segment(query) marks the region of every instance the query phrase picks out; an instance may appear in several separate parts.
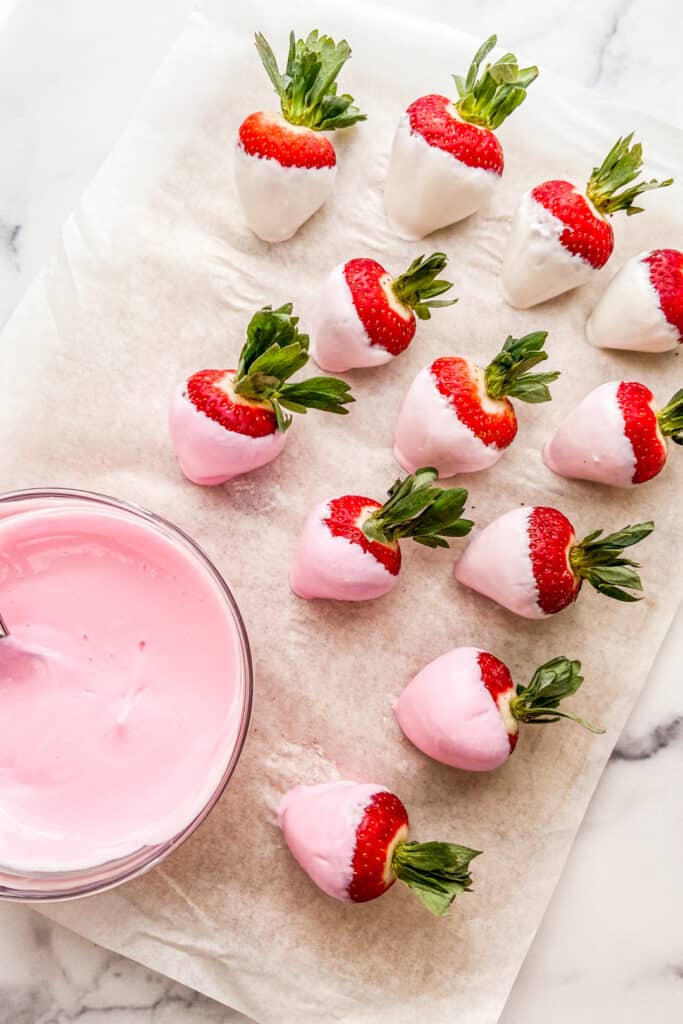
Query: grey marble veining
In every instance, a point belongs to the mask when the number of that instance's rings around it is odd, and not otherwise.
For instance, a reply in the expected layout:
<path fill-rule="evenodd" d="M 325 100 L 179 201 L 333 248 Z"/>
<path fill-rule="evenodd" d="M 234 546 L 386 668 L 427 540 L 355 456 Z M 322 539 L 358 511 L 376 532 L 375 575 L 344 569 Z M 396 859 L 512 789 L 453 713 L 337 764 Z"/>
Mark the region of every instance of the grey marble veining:
<path fill-rule="evenodd" d="M 682 860 L 683 698 L 679 667 L 683 662 L 683 616 L 679 616 L 640 702 L 617 745 L 569 859 L 565 872 L 500 1023 L 506 1024 L 675 1024 L 683 1018 L 683 923 L 680 869 Z M 0 121 L 4 154 L 0 163 L 0 325 L 7 317 L 55 242 L 60 225 L 134 109 L 135 102 L 181 25 L 190 0 L 60 0 L 60 4 L 38 4 L 23 0 L 0 0 Z M 518 0 L 514 4 L 496 0 L 432 0 L 428 13 L 482 37 L 493 31 L 525 60 L 532 61 L 683 127 L 680 0 Z M 0 1024 L 244 1024 L 243 1017 L 129 961 L 94 946 L 24 908 L 5 904 L 0 905 Z M 398 0 L 393 6 L 415 8 L 413 0 Z"/>

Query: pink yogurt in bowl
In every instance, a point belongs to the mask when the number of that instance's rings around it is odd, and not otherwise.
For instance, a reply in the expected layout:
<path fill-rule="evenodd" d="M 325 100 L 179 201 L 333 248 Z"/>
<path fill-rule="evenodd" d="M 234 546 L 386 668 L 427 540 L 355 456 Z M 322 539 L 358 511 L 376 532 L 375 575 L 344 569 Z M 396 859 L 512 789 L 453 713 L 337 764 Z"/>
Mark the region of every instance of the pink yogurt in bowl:
<path fill-rule="evenodd" d="M 143 510 L 108 497 L 83 492 L 54 490 L 17 492 L 0 497 L 0 610 L 10 633 L 0 644 L 0 898 L 35 900 L 68 899 L 107 889 L 157 865 L 195 830 L 216 803 L 236 766 L 249 728 L 253 686 L 250 647 L 237 605 L 222 577 L 192 540 L 171 524 Z"/>

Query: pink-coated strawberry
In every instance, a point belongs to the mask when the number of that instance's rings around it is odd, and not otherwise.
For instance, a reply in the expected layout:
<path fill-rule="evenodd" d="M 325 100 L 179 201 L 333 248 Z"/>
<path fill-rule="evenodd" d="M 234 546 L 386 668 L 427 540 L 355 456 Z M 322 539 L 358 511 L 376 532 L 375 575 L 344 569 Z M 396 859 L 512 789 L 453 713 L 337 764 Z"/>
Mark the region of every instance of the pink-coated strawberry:
<path fill-rule="evenodd" d="M 593 310 L 586 326 L 589 341 L 599 347 L 656 353 L 676 349 L 683 341 L 683 252 L 673 249 L 656 249 L 641 253 L 628 261 L 614 277 Z"/>
<path fill-rule="evenodd" d="M 630 381 L 612 381 L 601 385 L 588 394 L 568 416 L 545 447 L 543 457 L 550 469 L 565 477 L 589 480 L 617 487 L 626 487 L 646 482 L 659 474 L 666 463 L 668 451 L 667 441 L 669 437 L 677 444 L 683 444 L 683 390 L 678 391 L 664 408 L 657 411 L 653 392 L 642 383 Z"/>
<path fill-rule="evenodd" d="M 540 724 L 556 722 L 568 717 L 592 731 L 601 731 L 559 706 L 564 699 L 575 694 L 583 680 L 580 663 L 561 656 L 554 658 L 537 669 L 528 685 L 515 687 L 507 666 L 490 652 L 470 647 L 460 647 L 441 655 L 422 669 L 407 686 L 393 708 L 402 731 L 417 748 L 430 757 L 449 766 L 472 771 L 491 771 L 503 765 L 517 746 L 520 723 L 529 722 Z"/>
<path fill-rule="evenodd" d="M 253 316 L 247 328 L 247 340 L 242 349 L 237 369 L 204 369 L 195 373 L 177 389 L 171 408 L 169 423 L 171 435 L 182 470 L 193 483 L 215 485 L 262 466 L 273 460 L 284 448 L 293 412 L 304 413 L 310 408 L 340 414 L 348 413 L 345 406 L 354 401 L 346 382 L 330 377 L 316 377 L 293 383 L 288 379 L 308 362 L 308 336 L 299 332 L 291 303 L 277 308 L 264 307 Z"/>
<path fill-rule="evenodd" d="M 637 601 L 642 587 L 637 563 L 623 556 L 623 551 L 649 536 L 654 527 L 652 521 L 625 527 L 616 533 L 604 537 L 599 529 L 578 542 L 571 522 L 559 510 L 544 506 L 515 508 L 498 518 L 474 536 L 455 568 L 456 579 L 522 617 L 536 619 L 557 613 L 575 602 L 584 579 L 600 593 L 624 602 Z"/>
<path fill-rule="evenodd" d="M 495 35 L 488 38 L 475 55 L 466 77 L 454 76 L 459 98 L 454 103 L 443 95 L 431 94 L 418 98 L 407 109 L 399 123 L 394 140 L 385 190 L 385 205 L 388 217 L 402 237 L 415 240 L 472 214 L 489 200 L 500 180 L 504 167 L 503 149 L 495 131 L 526 97 L 526 90 L 538 75 L 537 67 L 519 68 L 515 56 L 508 53 L 480 71 L 481 65 L 498 41 Z"/>
<path fill-rule="evenodd" d="M 409 538 L 428 547 L 449 547 L 446 538 L 464 536 L 471 530 L 472 522 L 461 518 L 468 492 L 461 488 L 443 489 L 433 486 L 438 474 L 433 468 L 422 468 L 414 475 L 395 482 L 389 492 L 389 498 L 383 505 L 373 499 L 355 495 L 346 495 L 328 500 L 315 507 L 307 518 L 290 572 L 291 588 L 299 597 L 357 601 L 373 599 L 388 593 L 397 583 L 401 562 L 399 540 Z"/>
<path fill-rule="evenodd" d="M 416 330 L 416 317 L 421 320 L 429 319 L 433 308 L 453 305 L 458 299 L 445 300 L 436 298 L 452 288 L 451 282 L 437 279 L 449 261 L 444 253 L 434 253 L 427 258 L 419 255 L 403 273 L 394 278 L 376 259 L 356 258 L 336 267 L 328 276 L 322 290 L 312 333 L 311 354 L 321 368 L 341 372 L 354 368 L 382 365 L 403 352 L 412 341 Z"/>
<path fill-rule="evenodd" d="M 508 302 L 518 308 L 527 308 L 561 294 L 590 280 L 609 260 L 614 246 L 613 230 L 607 218 L 622 209 L 630 215 L 643 211 L 633 203 L 645 191 L 671 185 L 674 179 L 635 182 L 642 169 L 642 146 L 638 143 L 631 145 L 633 133 L 624 138 L 619 138 L 599 167 L 594 168 L 584 194 L 566 180 L 553 180 L 542 183 L 524 195 L 514 218 L 502 272 L 503 291 Z"/>
<path fill-rule="evenodd" d="M 251 230 L 266 242 L 279 242 L 288 239 L 326 200 L 333 190 L 336 173 L 336 154 L 331 141 L 321 133 L 347 127 L 365 119 L 348 94 L 337 94 L 337 76 L 352 53 L 345 39 L 336 45 L 329 36 L 321 35 L 315 30 L 305 39 L 298 39 L 291 33 L 286 68 L 282 74 L 272 51 L 263 34 L 257 33 L 255 39 L 257 51 L 280 100 L 281 113 L 254 112 L 240 126 L 235 157 L 235 179 L 245 217 Z"/>
<path fill-rule="evenodd" d="M 286 842 L 293 856 L 317 886 L 330 896 L 346 902 L 362 903 L 383 895 L 398 879 L 408 885 L 432 913 L 439 915 L 447 913 L 456 896 L 470 888 L 469 864 L 480 852 L 456 844 L 440 842 L 417 843 L 408 840 L 409 819 L 405 806 L 397 796 L 382 786 L 343 780 L 331 783 L 298 786 L 286 793 L 280 804 L 277 817 Z"/>
<path fill-rule="evenodd" d="M 503 348 L 485 369 L 462 357 L 441 357 L 417 375 L 406 396 L 397 421 L 394 437 L 394 454 L 401 466 L 411 473 L 420 465 L 433 465 L 442 477 L 486 469 L 495 463 L 515 438 L 517 431 L 517 418 L 511 398 L 533 403 L 550 401 L 551 396 L 547 385 L 557 379 L 559 372 L 539 373 L 529 372 L 533 367 L 548 358 L 544 348 L 547 332 L 535 332 L 517 340 L 509 336 Z"/>

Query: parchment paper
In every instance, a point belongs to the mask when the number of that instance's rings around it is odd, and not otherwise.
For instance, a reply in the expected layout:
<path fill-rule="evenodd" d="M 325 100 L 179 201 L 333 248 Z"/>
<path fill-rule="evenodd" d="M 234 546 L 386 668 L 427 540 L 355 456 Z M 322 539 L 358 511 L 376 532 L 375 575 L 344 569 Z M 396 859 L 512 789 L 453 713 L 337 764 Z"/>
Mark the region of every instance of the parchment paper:
<path fill-rule="evenodd" d="M 4 331 L 0 381 L 1 489 L 52 484 L 93 488 L 141 503 L 173 519 L 200 542 L 229 580 L 244 613 L 256 658 L 256 703 L 251 734 L 233 782 L 207 823 L 171 860 L 144 878 L 101 897 L 48 909 L 50 916 L 95 940 L 218 998 L 264 1024 L 495 1022 L 551 894 L 593 789 L 681 597 L 678 508 L 683 460 L 676 451 L 660 480 L 628 493 L 561 481 L 543 467 L 538 450 L 562 415 L 590 388 L 624 374 L 650 383 L 662 403 L 683 383 L 676 355 L 651 359 L 595 351 L 584 341 L 583 323 L 606 279 L 528 313 L 514 312 L 499 297 L 497 278 L 509 220 L 520 191 L 550 176 L 582 181 L 618 135 L 634 128 L 646 147 L 648 173 L 664 176 L 683 168 L 682 134 L 542 74 L 527 102 L 501 131 L 507 161 L 503 187 L 489 209 L 417 246 L 396 240 L 382 216 L 381 187 L 395 121 L 410 100 L 427 91 L 454 92 L 448 73 L 465 69 L 477 42 L 445 27 L 372 6 L 324 5 L 308 0 L 295 6 L 206 4 L 164 64 L 138 115 L 65 229 L 63 247 Z M 469 478 L 472 516 L 482 524 L 520 502 L 557 504 L 585 532 L 655 517 L 658 530 L 640 549 L 647 601 L 626 607 L 585 590 L 576 607 L 543 623 L 518 620 L 455 584 L 451 569 L 464 540 L 445 553 L 406 544 L 402 580 L 392 595 L 369 605 L 305 603 L 289 594 L 287 571 L 300 526 L 311 503 L 349 490 L 381 497 L 397 474 L 390 447 L 393 423 L 404 391 L 420 367 L 444 352 L 463 353 L 486 362 L 506 339 L 533 329 L 548 329 L 551 365 L 564 371 L 551 406 L 518 407 L 521 429 L 513 447 L 492 471 Z M 273 464 L 222 489 L 200 489 L 182 479 L 166 433 L 167 406 L 176 382 L 199 367 L 234 364 L 250 314 L 264 303 L 292 300 L 306 325 L 322 278 L 331 265 L 356 255 L 374 255 L 398 273 L 419 251 L 447 250 L 460 303 L 421 325 L 409 352 L 384 369 L 350 374 L 358 402 L 346 419 L 313 413 L 295 423 L 286 452 Z M 350 40 L 355 52 L 342 81 L 369 114 L 369 121 L 340 139 L 337 196 L 289 243 L 271 248 L 253 237 L 242 222 L 232 179 L 232 152 L 237 126 L 247 112 L 274 104 L 252 45 L 253 30 L 262 28 L 281 55 L 292 19 L 299 34 L 314 26 Z M 435 920 L 400 886 L 376 903 L 348 907 L 319 894 L 290 856 L 275 825 L 274 807 L 288 786 L 340 776 L 380 782 L 396 790 L 410 809 L 415 838 L 454 840 L 486 851 L 474 864 L 475 892 L 459 898 L 449 918 Z M 587 679 L 573 706 L 608 729 L 601 739 L 568 724 L 525 730 L 510 764 L 492 775 L 466 775 L 426 760 L 401 736 L 390 703 L 421 665 L 458 643 L 481 645 L 505 659 L 520 682 L 556 653 L 582 658 Z M 612 267 L 645 247 L 682 244 L 681 188 L 646 196 L 647 214 L 615 220 L 617 247 Z"/>

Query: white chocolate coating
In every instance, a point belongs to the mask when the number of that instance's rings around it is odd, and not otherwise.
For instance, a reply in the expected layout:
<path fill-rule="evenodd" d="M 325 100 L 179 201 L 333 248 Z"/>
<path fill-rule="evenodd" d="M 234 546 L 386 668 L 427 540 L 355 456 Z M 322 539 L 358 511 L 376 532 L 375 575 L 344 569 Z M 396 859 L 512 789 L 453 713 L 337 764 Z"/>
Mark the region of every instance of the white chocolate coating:
<path fill-rule="evenodd" d="M 455 648 L 431 662 L 416 675 L 403 692 L 393 707 L 401 729 L 416 747 L 428 756 L 442 763 L 465 770 L 488 771 L 499 767 L 510 755 L 510 736 L 518 732 L 518 723 L 509 712 L 509 701 L 514 692 L 512 687 L 504 694 L 499 695 L 498 703 L 505 703 L 510 731 L 496 702 L 484 685 L 478 660 L 479 650 L 471 647 Z"/>
<path fill-rule="evenodd" d="M 185 476 L 194 483 L 208 486 L 221 484 L 239 475 L 249 472 L 267 464 L 278 456 L 287 442 L 288 432 L 277 431 L 262 437 L 253 437 L 228 430 L 196 408 L 185 393 L 186 385 L 180 385 L 176 391 L 170 409 L 169 428 L 180 466 Z"/>
<path fill-rule="evenodd" d="M 594 481 L 617 487 L 633 487 L 633 477 L 636 467 L 636 459 L 631 443 L 625 433 L 623 416 L 617 401 L 617 392 L 621 381 L 613 381 L 601 385 L 589 393 L 567 417 L 543 450 L 543 458 L 547 466 L 554 472 L 564 477 Z"/>
<path fill-rule="evenodd" d="M 588 339 L 594 346 L 652 353 L 663 352 L 677 348 L 680 343 L 679 331 L 668 322 L 661 307 L 659 296 L 650 279 L 649 266 L 642 261 L 650 254 L 647 250 L 627 261 L 614 277 L 601 297 L 587 322 L 586 329 Z"/>
<path fill-rule="evenodd" d="M 459 582 L 491 599 L 511 611 L 525 618 L 538 619 L 548 617 L 538 604 L 538 590 L 533 573 L 528 533 L 528 521 L 532 508 L 520 507 L 502 515 L 484 528 L 476 532 L 455 567 L 455 576 Z"/>
<path fill-rule="evenodd" d="M 336 166 L 319 168 L 285 167 L 276 160 L 247 154 L 239 142 L 235 151 L 234 168 L 236 185 L 246 221 L 253 232 L 264 241 L 274 243 L 285 241 L 293 236 L 302 224 L 310 218 L 324 203 L 333 191 L 336 175 Z"/>
<path fill-rule="evenodd" d="M 536 201 L 529 190 L 522 198 L 513 220 L 502 269 L 502 288 L 504 297 L 509 304 L 520 309 L 525 309 L 552 298 L 587 282 L 598 272 L 588 261 L 571 253 L 561 244 L 560 237 L 565 227 L 562 221 Z"/>
<path fill-rule="evenodd" d="M 340 264 L 331 271 L 323 286 L 320 302 L 314 315 L 310 348 L 311 356 L 320 368 L 328 372 L 339 373 L 350 369 L 384 365 L 394 357 L 380 345 L 372 345 L 356 310 L 344 272 L 345 264 Z"/>
<path fill-rule="evenodd" d="M 500 176 L 492 171 L 468 166 L 450 154 L 427 143 L 422 136 L 411 131 L 409 115 L 405 112 L 399 121 L 394 139 L 384 193 L 385 207 L 388 218 L 398 235 L 408 240 L 417 240 L 439 229 L 464 219 L 479 209 L 490 199 L 500 180 Z M 454 107 L 450 115 L 457 119 Z"/>
<path fill-rule="evenodd" d="M 319 888 L 330 896 L 339 900 L 349 901 L 349 887 L 353 878 L 352 863 L 356 845 L 356 834 L 365 812 L 375 794 L 387 791 L 385 787 L 348 781 L 339 781 L 320 785 L 299 785 L 285 794 L 278 809 L 278 821 L 288 847 L 299 864 Z"/>
<path fill-rule="evenodd" d="M 290 585 L 295 594 L 304 599 L 322 598 L 335 600 L 362 601 L 377 598 L 389 592 L 397 583 L 398 575 L 393 575 L 370 553 L 363 550 L 360 545 L 340 536 L 333 535 L 325 523 L 330 511 L 328 502 L 323 502 L 310 513 L 305 523 L 290 572 Z"/>
<path fill-rule="evenodd" d="M 394 457 L 409 474 L 424 466 L 434 466 L 442 478 L 487 469 L 498 461 L 504 450 L 486 444 L 467 426 L 461 422 L 453 405 L 439 390 L 429 366 L 418 373 L 407 393 L 397 419 L 394 437 Z M 482 393 L 482 401 L 492 405 L 499 405 Z"/>

